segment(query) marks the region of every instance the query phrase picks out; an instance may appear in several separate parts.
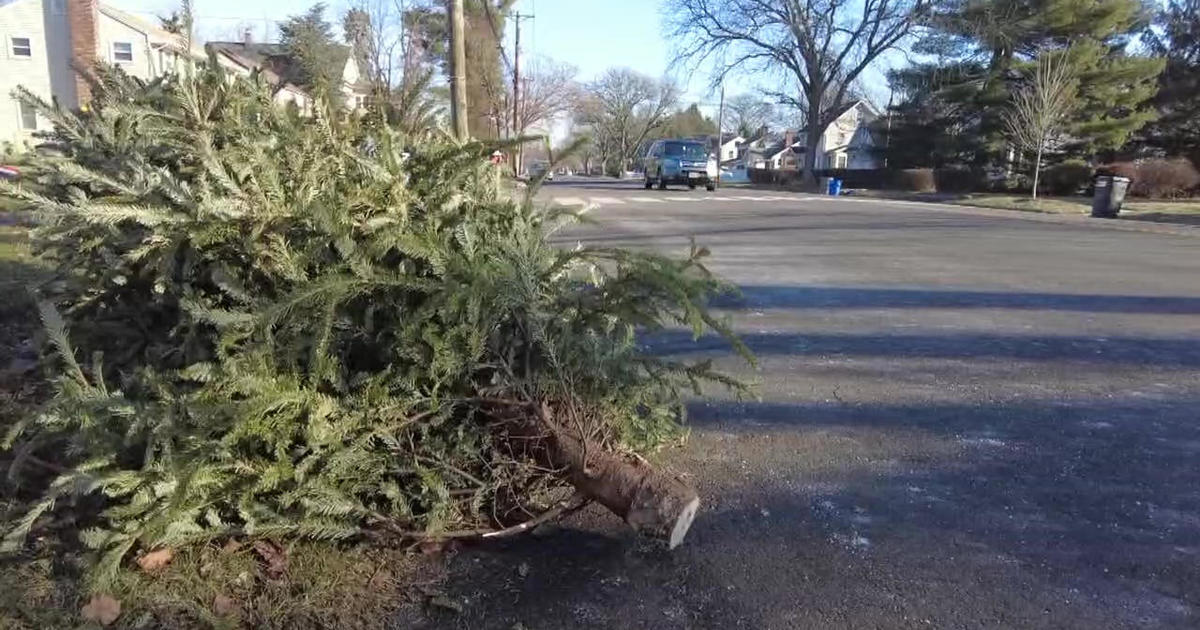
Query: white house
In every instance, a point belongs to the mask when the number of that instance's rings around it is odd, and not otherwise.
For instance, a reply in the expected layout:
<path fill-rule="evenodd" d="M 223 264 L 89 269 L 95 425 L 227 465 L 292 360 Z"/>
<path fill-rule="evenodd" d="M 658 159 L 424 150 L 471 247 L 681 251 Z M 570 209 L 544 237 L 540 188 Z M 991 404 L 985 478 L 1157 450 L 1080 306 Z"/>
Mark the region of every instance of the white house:
<path fill-rule="evenodd" d="M 880 112 L 866 100 L 857 100 L 847 105 L 824 131 L 817 148 L 817 169 L 869 169 L 878 168 L 879 164 L 873 150 L 876 145 L 870 126 L 880 116 Z"/>
<path fill-rule="evenodd" d="M 880 116 L 880 112 L 866 100 L 857 100 L 845 106 L 820 137 L 816 153 L 816 169 L 872 169 L 880 166 L 874 152 L 876 144 L 870 125 Z M 806 158 L 804 130 L 798 132 L 789 130 L 782 137 L 774 140 L 764 137 L 746 145 L 747 164 L 753 168 L 765 168 L 777 170 L 795 170 L 803 167 Z"/>
<path fill-rule="evenodd" d="M 117 65 L 130 75 L 148 80 L 182 68 L 182 60 L 206 61 L 205 49 L 195 45 L 188 49 L 184 38 L 97 0 L 0 0 L 0 42 L 5 48 L 0 54 L 0 153 L 9 145 L 18 151 L 34 143 L 34 132 L 49 129 L 49 122 L 11 96 L 16 87 L 21 86 L 47 101 L 56 100 L 62 107 L 75 108 L 86 104 L 90 97 L 88 84 L 80 78 L 74 68 L 91 66 L 97 59 Z M 312 98 L 300 88 L 280 80 L 295 62 L 278 44 L 256 44 L 247 39 L 242 42 L 216 42 L 208 46 L 223 67 L 242 74 L 261 69 L 276 87 L 275 101 L 281 104 L 294 103 L 303 111 L 307 111 Z M 342 81 L 339 87 L 348 108 L 361 109 L 369 93 L 350 47 L 342 47 L 345 56 L 337 61 Z"/>
<path fill-rule="evenodd" d="M 31 108 L 20 103 L 10 95 L 18 85 L 47 100 L 55 100 L 64 107 L 77 107 L 86 103 L 90 95 L 88 85 L 75 72 L 74 67 L 88 67 L 97 59 L 118 65 L 130 75 L 149 80 L 177 68 L 183 58 L 204 59 L 203 51 L 196 47 L 186 50 L 183 38 L 96 0 L 0 0 L 0 42 L 4 47 L 0 60 L 0 143 L 10 143 L 17 150 L 31 143 L 35 131 L 48 128 L 49 124 Z"/>
<path fill-rule="evenodd" d="M 722 133 L 719 140 L 715 136 L 713 139 L 714 146 L 719 145 L 716 152 L 722 165 L 737 160 L 741 154 L 741 147 L 747 140 L 740 135 L 734 134 Z"/>

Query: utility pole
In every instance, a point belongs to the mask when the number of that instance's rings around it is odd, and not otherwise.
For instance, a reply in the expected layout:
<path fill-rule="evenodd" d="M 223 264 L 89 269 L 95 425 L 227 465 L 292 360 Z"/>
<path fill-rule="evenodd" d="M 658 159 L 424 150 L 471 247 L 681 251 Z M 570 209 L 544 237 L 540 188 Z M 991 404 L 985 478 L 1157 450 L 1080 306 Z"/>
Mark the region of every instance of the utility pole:
<path fill-rule="evenodd" d="M 721 180 L 721 172 L 723 141 L 723 123 L 724 117 L 725 87 L 722 80 L 718 120 L 717 149 L 717 170 L 715 180 L 716 187 L 719 188 Z"/>
<path fill-rule="evenodd" d="M 512 126 L 514 137 L 518 137 L 525 131 L 520 125 L 520 76 L 521 34 L 521 22 L 525 19 L 532 19 L 534 15 L 515 12 L 512 16 L 515 26 L 515 34 L 513 68 L 513 97 Z M 522 148 L 519 144 L 514 150 L 514 158 L 513 162 L 514 174 L 519 176 L 521 169 Z"/>
<path fill-rule="evenodd" d="M 465 141 L 469 135 L 469 130 L 467 120 L 465 41 L 465 24 L 463 0 L 449 0 L 449 14 L 451 21 L 451 31 L 450 35 L 452 70 L 451 88 L 452 96 L 452 120 L 455 136 L 461 141 Z"/>

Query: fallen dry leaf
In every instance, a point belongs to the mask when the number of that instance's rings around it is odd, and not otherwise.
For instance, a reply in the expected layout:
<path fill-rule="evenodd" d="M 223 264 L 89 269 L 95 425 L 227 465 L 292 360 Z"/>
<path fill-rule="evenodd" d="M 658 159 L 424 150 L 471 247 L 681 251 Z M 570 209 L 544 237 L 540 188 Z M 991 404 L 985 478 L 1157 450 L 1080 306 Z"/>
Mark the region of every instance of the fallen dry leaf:
<path fill-rule="evenodd" d="M 145 554 L 137 559 L 137 563 L 142 570 L 148 572 L 152 572 L 160 570 L 170 563 L 173 558 L 174 553 L 172 549 L 168 548 L 162 548 Z"/>
<path fill-rule="evenodd" d="M 113 623 L 120 616 L 121 610 L 121 603 L 110 595 L 102 594 L 104 595 L 96 595 L 85 605 L 81 608 L 81 615 L 85 620 L 97 623 L 103 626 L 107 626 Z"/>
<path fill-rule="evenodd" d="M 223 594 L 218 594 L 214 599 L 212 606 L 214 613 L 220 616 L 231 616 L 237 613 L 239 607 L 237 603 L 234 599 Z"/>
<path fill-rule="evenodd" d="M 463 613 L 463 608 L 461 604 L 454 600 L 443 595 L 431 598 L 429 602 L 432 606 L 458 614 Z"/>
<path fill-rule="evenodd" d="M 227 554 L 235 552 L 242 547 L 241 543 L 234 539 L 230 539 L 222 546 L 221 553 Z"/>
<path fill-rule="evenodd" d="M 380 570 L 371 577 L 368 583 L 369 588 L 375 591 L 381 591 L 386 589 L 390 584 L 392 580 L 392 576 L 391 573 L 385 570 Z"/>
<path fill-rule="evenodd" d="M 260 540 L 253 543 L 253 550 L 257 553 L 264 563 L 264 571 L 268 578 L 273 579 L 280 579 L 286 571 L 287 565 L 287 558 L 286 553 L 279 547 L 270 541 Z"/>

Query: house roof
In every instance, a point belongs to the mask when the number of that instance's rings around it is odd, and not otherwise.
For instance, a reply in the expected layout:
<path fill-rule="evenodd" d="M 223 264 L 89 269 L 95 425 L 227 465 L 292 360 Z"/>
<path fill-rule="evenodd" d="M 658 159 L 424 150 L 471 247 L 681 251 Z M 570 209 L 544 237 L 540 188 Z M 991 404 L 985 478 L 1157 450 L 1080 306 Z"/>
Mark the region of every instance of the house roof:
<path fill-rule="evenodd" d="M 144 33 L 152 39 L 154 44 L 165 45 L 177 51 L 185 51 L 187 42 L 186 38 L 166 30 L 161 27 L 143 19 L 103 3 L 98 3 L 97 10 L 110 18 L 140 32 Z M 193 43 L 190 51 L 192 56 L 197 59 L 203 59 L 205 55 L 202 48 Z"/>
<path fill-rule="evenodd" d="M 798 155 L 804 153 L 804 146 L 799 142 L 795 142 L 789 146 L 783 142 L 779 142 L 768 147 L 761 152 L 764 156 L 772 158 L 783 153 L 789 149 L 794 153 Z"/>
<path fill-rule="evenodd" d="M 292 80 L 299 75 L 299 62 L 287 49 L 283 44 L 277 43 L 234 41 L 218 41 L 206 43 L 206 48 L 214 53 L 221 54 L 249 70 L 258 69 L 266 73 L 268 79 L 274 82 Z M 336 45 L 336 53 L 331 60 L 333 76 L 340 78 L 350 58 L 351 47 L 343 45 Z M 360 84 L 353 87 L 362 87 Z"/>
<path fill-rule="evenodd" d="M 207 42 L 206 49 L 216 54 L 221 54 L 248 70 L 259 69 L 271 82 L 279 82 L 285 77 L 295 76 L 297 61 L 286 49 L 283 45 L 275 43 L 231 42 Z"/>
<path fill-rule="evenodd" d="M 864 99 L 857 99 L 847 103 L 837 110 L 836 116 L 833 117 L 833 120 L 837 120 L 851 110 L 861 105 L 865 107 L 872 116 L 877 117 L 882 113 L 868 101 Z M 798 135 L 803 135 L 807 129 L 805 126 L 798 131 Z"/>

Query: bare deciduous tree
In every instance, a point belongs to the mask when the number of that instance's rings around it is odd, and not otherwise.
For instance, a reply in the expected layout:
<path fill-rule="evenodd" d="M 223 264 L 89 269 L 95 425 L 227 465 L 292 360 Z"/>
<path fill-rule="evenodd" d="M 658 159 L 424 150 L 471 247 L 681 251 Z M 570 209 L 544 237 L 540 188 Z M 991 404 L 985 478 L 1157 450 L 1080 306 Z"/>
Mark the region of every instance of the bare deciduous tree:
<path fill-rule="evenodd" d="M 733 96 L 726 101 L 726 117 L 723 131 L 737 133 L 747 137 L 754 135 L 759 129 L 772 123 L 777 116 L 776 109 L 772 103 L 764 101 L 762 97 L 748 93 L 744 93 Z"/>
<path fill-rule="evenodd" d="M 1063 141 L 1064 131 L 1074 106 L 1078 86 L 1068 58 L 1069 51 L 1045 52 L 1039 55 L 1028 84 L 1014 94 L 1009 109 L 1004 112 L 1004 123 L 1010 140 L 1020 149 L 1035 154 L 1031 197 L 1036 199 L 1043 157 L 1046 150 L 1052 150 Z"/>
<path fill-rule="evenodd" d="M 521 89 L 520 102 L 517 108 L 517 119 L 513 129 L 518 136 L 548 123 L 570 110 L 572 105 L 577 101 L 578 86 L 574 80 L 578 70 L 573 66 L 542 58 L 534 61 L 524 71 L 521 78 Z M 511 88 L 505 98 L 511 102 Z"/>
<path fill-rule="evenodd" d="M 668 81 L 654 79 L 626 68 L 615 68 L 609 70 L 597 80 L 585 86 L 576 107 L 576 123 L 588 129 L 603 162 L 610 171 L 624 170 L 630 166 L 640 146 L 653 131 L 663 125 L 679 100 L 680 92 L 676 85 Z"/>
<path fill-rule="evenodd" d="M 787 101 L 806 112 L 806 147 L 804 175 L 811 183 L 817 145 L 822 133 L 849 101 L 855 81 L 880 55 L 900 43 L 930 8 L 929 0 L 668 0 L 668 31 L 679 44 L 677 59 L 696 67 L 710 61 L 718 65 L 714 84 L 734 70 L 766 70 L 799 85 L 799 95 Z"/>

